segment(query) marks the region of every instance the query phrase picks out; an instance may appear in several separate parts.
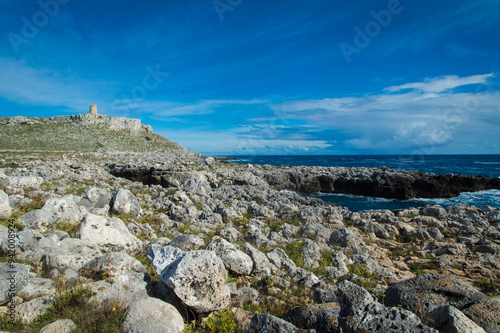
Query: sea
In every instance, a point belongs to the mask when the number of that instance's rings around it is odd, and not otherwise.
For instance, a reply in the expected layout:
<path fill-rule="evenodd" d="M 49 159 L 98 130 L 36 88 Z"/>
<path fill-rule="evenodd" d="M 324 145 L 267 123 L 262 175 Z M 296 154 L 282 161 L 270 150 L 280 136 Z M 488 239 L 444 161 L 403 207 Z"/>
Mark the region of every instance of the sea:
<path fill-rule="evenodd" d="M 350 167 L 365 167 L 369 168 L 383 166 L 393 169 L 412 170 L 437 174 L 484 175 L 494 178 L 500 177 L 500 155 L 317 155 L 313 156 L 307 155 L 280 155 L 276 156 L 262 155 L 229 156 L 230 162 L 235 163 L 281 166 L 283 165 L 296 166 Z M 376 209 L 387 209 L 391 210 L 415 207 L 421 207 L 432 204 L 438 204 L 444 207 L 463 204 L 479 207 L 486 205 L 500 209 L 500 190 L 489 190 L 476 192 L 463 192 L 460 196 L 452 198 L 418 198 L 407 200 L 390 199 L 342 194 L 332 194 L 320 193 L 308 194 L 302 193 L 302 195 L 314 197 L 346 207 L 353 211 Z"/>

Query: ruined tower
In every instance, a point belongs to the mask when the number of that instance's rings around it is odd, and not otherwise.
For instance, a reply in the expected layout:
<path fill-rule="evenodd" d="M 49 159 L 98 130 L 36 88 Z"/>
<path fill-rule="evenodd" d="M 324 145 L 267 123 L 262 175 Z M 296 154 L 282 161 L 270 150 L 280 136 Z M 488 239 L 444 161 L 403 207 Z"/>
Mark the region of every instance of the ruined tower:
<path fill-rule="evenodd" d="M 97 114 L 97 108 L 96 104 L 91 104 L 89 113 L 92 114 Z"/>

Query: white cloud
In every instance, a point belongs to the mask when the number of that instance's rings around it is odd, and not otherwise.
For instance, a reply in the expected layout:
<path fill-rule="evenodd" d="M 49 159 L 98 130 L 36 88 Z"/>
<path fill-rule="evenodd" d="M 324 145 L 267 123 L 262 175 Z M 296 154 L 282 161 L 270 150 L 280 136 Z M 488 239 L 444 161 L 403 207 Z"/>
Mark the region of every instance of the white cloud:
<path fill-rule="evenodd" d="M 453 75 L 429 79 L 427 79 L 423 82 L 410 83 L 398 86 L 392 86 L 384 89 L 389 92 L 394 92 L 403 90 L 408 89 L 415 89 L 422 92 L 431 93 L 437 93 L 446 91 L 462 86 L 473 84 L 483 84 L 487 82 L 487 79 L 494 76 L 494 74 L 485 74 L 481 75 L 477 75 L 465 77 L 460 77 Z"/>
<path fill-rule="evenodd" d="M 489 85 L 486 80 L 494 74 L 487 74 L 460 78 L 452 76 L 431 79 L 418 83 L 413 83 L 385 89 L 382 93 L 353 98 L 338 98 L 315 100 L 291 101 L 270 106 L 277 112 L 281 112 L 283 118 L 302 121 L 330 133 L 335 133 L 335 140 L 342 140 L 346 146 L 358 149 L 372 149 L 380 151 L 398 151 L 420 147 L 437 147 L 469 140 L 462 133 L 466 130 L 470 133 L 494 135 L 494 129 L 500 122 L 498 107 L 500 103 L 500 92 L 496 91 L 493 84 Z M 452 93 L 450 89 L 469 84 L 486 84 L 480 93 Z M 312 139 L 320 139 L 323 132 Z"/>

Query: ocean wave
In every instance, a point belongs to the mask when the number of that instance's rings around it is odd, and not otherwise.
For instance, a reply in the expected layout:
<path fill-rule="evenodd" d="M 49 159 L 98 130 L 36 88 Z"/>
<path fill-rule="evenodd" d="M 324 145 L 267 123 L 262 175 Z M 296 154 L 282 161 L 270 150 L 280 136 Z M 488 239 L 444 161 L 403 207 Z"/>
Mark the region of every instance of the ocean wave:
<path fill-rule="evenodd" d="M 349 194 L 326 193 L 306 194 L 301 195 L 316 197 L 326 201 L 335 203 L 348 208 L 352 211 L 375 209 L 387 209 L 392 210 L 399 209 L 416 208 L 436 204 L 440 205 L 446 208 L 450 206 L 464 205 L 481 207 L 485 205 L 500 208 L 500 190 L 485 190 L 487 191 L 469 192 L 463 192 L 460 196 L 452 198 L 417 198 L 406 200 L 390 199 L 375 197 L 367 197 Z"/>

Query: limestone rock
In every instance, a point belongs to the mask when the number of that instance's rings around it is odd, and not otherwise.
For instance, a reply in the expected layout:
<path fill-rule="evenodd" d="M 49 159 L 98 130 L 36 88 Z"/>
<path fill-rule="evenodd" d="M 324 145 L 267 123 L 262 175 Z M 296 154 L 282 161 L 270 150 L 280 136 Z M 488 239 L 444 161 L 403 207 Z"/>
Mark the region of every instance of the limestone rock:
<path fill-rule="evenodd" d="M 434 310 L 443 305 L 451 305 L 459 309 L 478 301 L 488 297 L 477 290 L 469 284 L 464 282 L 460 279 L 448 276 L 433 274 L 422 274 L 410 279 L 392 285 L 385 291 L 385 306 L 397 306 L 401 305 L 404 308 L 414 309 L 423 313 L 421 314 L 429 314 Z"/>
<path fill-rule="evenodd" d="M 72 320 L 68 319 L 60 319 L 48 325 L 47 325 L 40 330 L 40 333 L 70 333 L 78 327 L 76 325 Z"/>
<path fill-rule="evenodd" d="M 248 333 L 293 333 L 298 332 L 298 328 L 292 324 L 284 320 L 271 315 L 265 314 L 255 314 L 252 318 L 249 329 Z"/>
<path fill-rule="evenodd" d="M 182 317 L 174 306 L 155 298 L 148 297 L 143 299 L 132 305 L 127 309 L 123 328 L 125 332 L 136 333 L 164 333 L 180 333 L 184 328 L 184 322 Z"/>
<path fill-rule="evenodd" d="M 466 316 L 459 310 L 452 306 L 446 306 L 440 316 L 439 320 L 440 328 L 440 332 L 445 333 L 485 333 L 485 330 L 479 326 L 474 322 Z"/>
<path fill-rule="evenodd" d="M 36 230 L 43 233 L 55 226 L 55 224 L 51 214 L 46 210 L 41 209 L 37 209 L 29 212 L 19 217 L 18 220 L 19 223 L 27 228 Z"/>
<path fill-rule="evenodd" d="M 17 319 L 22 321 L 24 324 L 28 324 L 34 320 L 40 315 L 46 312 L 54 302 L 54 299 L 50 297 L 40 297 L 21 304 L 16 307 L 17 315 Z"/>
<path fill-rule="evenodd" d="M 273 266 L 265 254 L 260 251 L 252 246 L 248 243 L 245 243 L 243 247 L 244 252 L 251 258 L 253 262 L 253 266 L 252 271 L 254 274 L 259 273 L 264 273 L 268 275 L 272 274 Z"/>
<path fill-rule="evenodd" d="M 144 273 L 130 272 L 129 273 L 115 276 L 108 280 L 102 280 L 84 285 L 91 288 L 91 289 L 95 294 L 91 297 L 90 301 L 94 301 L 99 305 L 103 305 L 110 302 L 120 302 L 122 305 L 127 306 L 134 304 L 140 300 L 148 297 L 147 287 L 147 283 L 144 279 Z"/>
<path fill-rule="evenodd" d="M 199 313 L 205 313 L 222 309 L 228 306 L 230 302 L 229 290 L 226 285 L 227 277 L 227 273 L 222 261 L 213 251 L 199 250 L 184 253 L 176 248 L 168 246 L 162 249 L 153 246 L 148 256 L 152 261 L 157 272 L 165 283 L 170 287 L 181 300 L 195 311 Z"/>
<path fill-rule="evenodd" d="M 253 265 L 253 261 L 248 255 L 241 251 L 236 248 L 236 246 L 230 243 L 221 237 L 215 236 L 209 242 L 206 249 L 213 251 L 221 258 L 226 268 L 238 274 L 246 275 L 250 275 L 252 271 Z"/>
<path fill-rule="evenodd" d="M 82 274 L 88 277 L 112 277 L 129 273 L 129 272 L 146 273 L 146 268 L 136 259 L 124 252 L 112 252 L 88 262 L 82 270 Z"/>
<path fill-rule="evenodd" d="M 52 280 L 44 278 L 30 278 L 26 286 L 16 295 L 21 298 L 25 301 L 28 301 L 32 299 L 44 296 L 52 296 L 56 294 L 56 289 Z"/>
<path fill-rule="evenodd" d="M 205 246 L 204 240 L 195 235 L 191 235 L 183 234 L 174 238 L 168 245 L 171 246 L 179 248 L 184 251 L 195 250 Z"/>
<path fill-rule="evenodd" d="M 293 308 L 288 311 L 283 319 L 302 329 L 314 329 L 318 332 L 334 332 L 339 329 L 338 324 L 338 319 L 340 311 L 340 307 L 338 303 L 327 303 L 323 304 L 309 304 Z"/>
<path fill-rule="evenodd" d="M 55 268 L 63 269 L 65 268 L 69 268 L 75 271 L 79 270 L 90 261 L 98 257 L 103 256 L 99 250 L 88 247 L 82 240 L 74 238 L 67 238 L 55 243 L 50 248 L 46 250 L 46 254 L 43 258 L 45 266 L 50 269 Z"/>
<path fill-rule="evenodd" d="M 2 190 L 0 190 L 0 218 L 6 218 L 10 216 L 12 212 L 9 201 L 9 196 Z"/>
<path fill-rule="evenodd" d="M 142 213 L 142 208 L 141 208 L 137 199 L 129 190 L 120 188 L 115 190 L 112 195 L 111 206 L 112 211 L 117 214 L 128 214 L 130 213 L 136 215 Z"/>
<path fill-rule="evenodd" d="M 143 243 L 138 238 L 132 235 L 122 220 L 115 218 L 109 218 L 88 213 L 84 216 L 79 230 L 76 236 L 79 238 L 86 244 L 90 246 L 97 246 L 105 248 L 120 249 L 139 249 Z"/>

